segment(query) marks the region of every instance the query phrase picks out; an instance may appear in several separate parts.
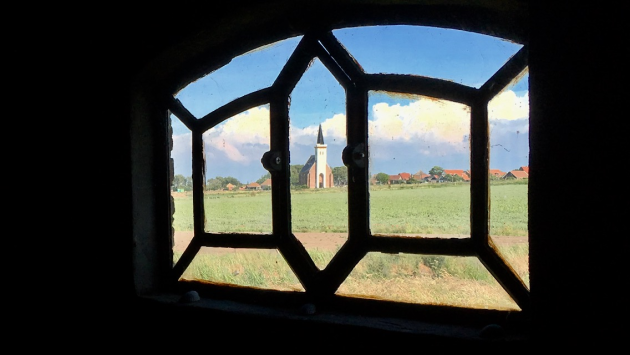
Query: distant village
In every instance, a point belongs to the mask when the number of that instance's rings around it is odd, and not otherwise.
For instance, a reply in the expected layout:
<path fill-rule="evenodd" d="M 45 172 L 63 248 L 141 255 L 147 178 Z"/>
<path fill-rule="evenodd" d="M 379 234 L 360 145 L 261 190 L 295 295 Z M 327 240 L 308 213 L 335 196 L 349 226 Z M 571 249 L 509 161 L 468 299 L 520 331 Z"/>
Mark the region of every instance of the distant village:
<path fill-rule="evenodd" d="M 460 181 L 469 182 L 471 175 L 469 170 L 444 169 L 441 174 L 428 174 L 420 171 L 415 174 L 412 174 L 404 172 L 394 175 L 389 175 L 388 177 L 387 184 L 400 184 L 418 182 L 436 183 L 445 182 L 453 182 Z M 489 173 L 492 179 L 527 179 L 529 174 L 529 166 L 522 166 L 515 170 L 504 172 L 498 169 L 490 169 Z M 377 175 L 372 176 L 370 183 L 375 184 L 382 183 L 382 179 L 378 179 Z"/>
<path fill-rule="evenodd" d="M 403 172 L 393 175 L 388 175 L 383 173 L 375 174 L 370 178 L 370 184 L 375 185 L 390 185 L 401 184 L 424 183 L 466 182 L 470 182 L 470 170 L 445 169 L 439 174 L 428 174 L 421 171 L 414 174 Z M 517 169 L 506 172 L 496 169 L 489 169 L 491 179 L 527 179 L 529 175 L 529 166 L 522 166 Z M 261 183 L 255 182 L 239 186 L 229 183 L 225 186 L 224 190 L 230 191 L 239 190 L 267 190 L 271 189 L 271 179 L 269 177 Z M 346 185 L 345 181 L 336 186 L 341 186 Z M 383 182 L 385 177 L 381 174 L 387 175 L 387 181 Z M 305 186 L 308 188 L 316 188 L 313 186 Z"/>

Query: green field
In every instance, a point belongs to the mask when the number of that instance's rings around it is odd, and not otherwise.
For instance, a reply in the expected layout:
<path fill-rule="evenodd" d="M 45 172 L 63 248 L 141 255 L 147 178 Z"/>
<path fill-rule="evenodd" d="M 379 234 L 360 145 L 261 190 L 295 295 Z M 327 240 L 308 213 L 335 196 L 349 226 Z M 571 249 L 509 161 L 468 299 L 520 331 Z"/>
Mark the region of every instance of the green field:
<path fill-rule="evenodd" d="M 371 229 L 373 233 L 465 234 L 470 234 L 470 185 L 463 183 L 433 184 L 405 185 L 387 187 L 375 187 L 370 190 L 370 209 Z M 271 191 L 224 191 L 205 194 L 206 230 L 213 232 L 241 232 L 268 233 L 272 232 L 271 209 Z M 331 188 L 323 190 L 296 190 L 291 192 L 292 232 L 347 232 L 348 218 L 347 189 L 343 188 Z M 519 183 L 496 183 L 491 185 L 490 235 L 527 236 L 527 184 Z M 192 196 L 175 197 L 174 229 L 178 231 L 193 231 Z"/>
<path fill-rule="evenodd" d="M 339 288 L 337 293 L 362 297 L 375 297 L 404 302 L 441 304 L 500 309 L 514 309 L 518 308 L 502 288 L 476 258 L 433 255 L 387 254 L 370 252 L 366 255 Z M 372 233 L 470 234 L 470 187 L 467 183 L 377 186 L 370 190 L 371 227 Z M 198 254 L 182 276 L 186 279 L 195 279 L 269 289 L 303 291 L 302 286 L 277 250 L 250 250 L 223 248 L 216 248 L 213 254 Z M 238 232 L 271 233 L 271 193 L 267 191 L 223 191 L 206 193 L 204 203 L 206 215 L 206 230 L 213 232 Z M 296 190 L 291 192 L 293 233 L 316 232 L 347 232 L 348 216 L 347 190 L 343 187 L 318 190 Z M 520 182 L 493 182 L 491 186 L 491 236 L 527 236 L 527 184 Z M 529 287 L 528 243 L 499 245 L 500 253 L 525 283 Z M 175 195 L 174 229 L 179 232 L 193 231 L 192 197 L 189 193 Z M 318 268 L 324 269 L 336 252 L 332 250 L 307 249 Z M 178 250 L 174 255 L 174 263 L 181 256 Z"/>

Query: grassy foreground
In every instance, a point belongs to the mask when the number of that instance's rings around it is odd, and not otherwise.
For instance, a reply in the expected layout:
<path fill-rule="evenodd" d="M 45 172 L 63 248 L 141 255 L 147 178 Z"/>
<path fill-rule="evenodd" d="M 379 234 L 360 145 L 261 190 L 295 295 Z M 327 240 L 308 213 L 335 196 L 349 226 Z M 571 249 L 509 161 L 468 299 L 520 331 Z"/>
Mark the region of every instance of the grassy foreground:
<path fill-rule="evenodd" d="M 369 253 L 355 268 L 338 290 L 338 294 L 372 298 L 383 298 L 402 302 L 452 305 L 477 308 L 504 309 L 519 309 L 477 258 L 424 255 Z M 371 227 L 373 233 L 469 234 L 470 209 L 470 188 L 468 184 L 451 184 L 427 185 L 379 187 L 370 189 Z M 221 252 L 197 255 L 182 277 L 188 279 L 198 279 L 261 288 L 303 292 L 302 286 L 278 251 L 225 249 Z M 206 212 L 207 230 L 214 232 L 242 232 L 271 233 L 271 195 L 269 191 L 251 192 L 207 192 L 204 203 Z M 293 232 L 347 232 L 347 192 L 343 187 L 321 190 L 305 190 L 291 191 Z M 499 183 L 491 185 L 491 235 L 527 236 L 527 185 L 520 183 Z M 525 283 L 529 285 L 528 244 L 516 244 L 499 248 L 500 252 Z M 193 228 L 192 207 L 192 196 L 175 196 L 174 227 L 176 231 L 189 231 Z M 319 269 L 324 269 L 336 252 L 315 249 L 307 251 Z M 175 252 L 174 259 L 178 260 L 179 254 Z"/>

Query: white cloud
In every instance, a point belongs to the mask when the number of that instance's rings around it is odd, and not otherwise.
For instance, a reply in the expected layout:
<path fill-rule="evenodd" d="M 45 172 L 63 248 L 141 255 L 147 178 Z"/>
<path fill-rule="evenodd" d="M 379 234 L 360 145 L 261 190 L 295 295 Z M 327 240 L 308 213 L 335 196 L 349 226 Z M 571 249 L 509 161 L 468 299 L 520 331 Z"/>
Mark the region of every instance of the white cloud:
<path fill-rule="evenodd" d="M 214 127 L 203 134 L 204 142 L 206 149 L 207 159 L 215 158 L 219 159 L 226 158 L 232 161 L 244 164 L 248 164 L 253 161 L 259 161 L 262 154 L 269 149 L 270 134 L 269 125 L 269 109 L 265 107 L 258 107 L 249 110 L 237 115 Z"/>
<path fill-rule="evenodd" d="M 374 144 L 379 145 L 395 144 L 399 145 L 414 144 L 414 151 L 418 152 L 418 147 L 428 153 L 426 147 L 451 146 L 456 153 L 468 147 L 461 142 L 467 142 L 470 128 L 470 110 L 468 106 L 452 102 L 421 97 L 407 105 L 379 103 L 372 106 L 374 120 L 370 122 L 369 129 L 370 137 Z"/>
<path fill-rule="evenodd" d="M 529 116 L 529 97 L 527 92 L 521 97 L 517 96 L 515 92 L 507 89 L 506 91 L 502 92 L 490 101 L 488 107 L 489 120 L 514 120 L 528 118 Z"/>

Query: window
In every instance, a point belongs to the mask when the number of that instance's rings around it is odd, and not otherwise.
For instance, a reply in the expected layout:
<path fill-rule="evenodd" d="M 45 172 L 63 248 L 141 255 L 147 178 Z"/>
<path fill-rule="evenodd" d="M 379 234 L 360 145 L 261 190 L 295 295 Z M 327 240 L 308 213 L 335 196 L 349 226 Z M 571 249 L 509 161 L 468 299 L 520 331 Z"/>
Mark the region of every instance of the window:
<path fill-rule="evenodd" d="M 230 64 L 215 66 L 208 76 L 192 84 L 202 85 L 206 104 L 200 105 L 186 88 L 172 84 L 164 93 L 147 95 L 147 116 L 162 118 L 166 147 L 159 155 L 165 159 L 150 171 L 162 171 L 169 203 L 156 202 L 154 209 L 169 222 L 156 229 L 150 249 L 163 256 L 155 273 L 160 287 L 180 292 L 195 290 L 202 295 L 272 305 L 313 306 L 317 308 L 352 313 L 430 319 L 434 316 L 459 318 L 466 313 L 483 321 L 509 319 L 517 322 L 527 318 L 529 295 L 527 270 L 517 268 L 491 232 L 510 233 L 509 226 L 499 232 L 499 228 L 515 218 L 523 219 L 523 209 L 495 224 L 493 216 L 502 214 L 501 201 L 493 201 L 495 189 L 517 185 L 526 193 L 526 180 L 509 184 L 498 179 L 521 167 L 527 169 L 528 145 L 507 145 L 498 134 L 504 126 L 493 126 L 492 120 L 499 109 L 492 104 L 509 86 L 526 87 L 527 45 L 515 44 L 514 51 L 482 80 L 466 78 L 435 78 L 423 72 L 393 72 L 369 65 L 371 54 L 353 50 L 350 38 L 353 30 L 395 30 L 396 25 L 359 28 L 331 26 L 264 43 L 250 52 L 234 57 Z M 445 142 L 465 148 L 464 163 L 458 167 L 438 149 L 424 153 L 418 145 L 402 143 L 415 121 L 405 121 L 403 111 L 387 117 L 384 111 L 437 102 L 433 116 L 445 118 L 457 110 L 456 120 L 432 121 L 446 125 L 443 132 L 466 132 Z M 425 277 L 438 285 L 459 270 L 462 274 L 479 273 L 474 277 L 504 293 L 507 301 L 495 299 L 471 305 L 465 296 L 448 300 L 425 298 L 410 299 L 394 295 L 392 287 L 407 287 Z M 455 227 L 415 226 L 417 196 L 428 199 L 436 190 L 451 191 L 465 191 L 465 198 L 458 197 L 447 213 Z M 328 115 L 313 117 L 310 126 L 298 126 L 302 105 L 307 106 L 309 84 L 326 93 L 312 111 L 333 109 Z M 502 174 L 491 165 L 501 153 L 493 153 L 495 149 L 521 148 L 525 162 Z M 249 75 L 265 76 L 253 84 L 230 75 L 229 66 L 238 66 L 249 55 L 274 60 L 259 59 Z M 413 154 L 423 154 L 427 162 L 445 162 L 426 165 L 408 162 L 409 168 L 399 171 L 378 166 L 380 155 L 409 160 Z M 298 237 L 303 230 L 338 239 L 338 248 L 324 253 Z M 260 164 L 259 169 L 243 179 L 245 172 L 227 165 L 224 157 Z M 391 138 L 399 147 L 382 140 L 386 123 L 402 126 Z M 405 225 L 388 213 L 393 205 L 409 217 Z M 394 269 L 413 276 L 395 283 Z M 394 194 L 413 202 L 409 205 L 390 200 Z M 299 157 L 300 146 L 309 146 L 312 155 Z M 190 174 L 178 174 L 177 167 L 190 165 Z M 288 49 L 275 56 L 266 50 Z M 417 131 L 434 134 L 426 125 Z M 515 102 L 523 102 L 525 96 L 516 94 Z M 407 288 L 400 294 L 409 295 L 415 291 Z M 519 208 L 528 208 L 521 198 Z M 376 125 L 377 118 L 389 118 Z M 387 175 L 381 182 L 379 172 Z"/>

